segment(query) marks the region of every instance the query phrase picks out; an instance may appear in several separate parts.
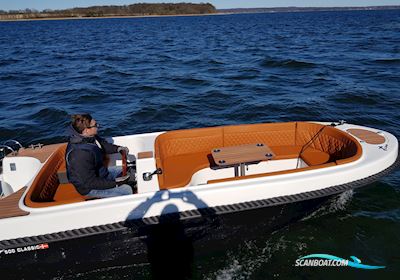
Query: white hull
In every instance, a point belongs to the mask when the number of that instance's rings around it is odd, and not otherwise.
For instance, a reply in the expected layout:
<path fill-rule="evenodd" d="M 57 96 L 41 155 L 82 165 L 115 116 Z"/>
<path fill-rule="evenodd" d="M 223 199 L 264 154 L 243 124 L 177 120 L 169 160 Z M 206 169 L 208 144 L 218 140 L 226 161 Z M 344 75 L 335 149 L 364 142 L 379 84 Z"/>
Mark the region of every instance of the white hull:
<path fill-rule="evenodd" d="M 40 235 L 121 222 L 125 221 L 159 216 L 171 212 L 180 212 L 217 207 L 224 205 L 235 205 L 246 202 L 267 200 L 279 197 L 289 197 L 320 190 L 320 196 L 332 194 L 336 191 L 332 187 L 356 182 L 384 171 L 396 162 L 398 155 L 398 142 L 395 136 L 387 132 L 380 132 L 385 138 L 385 142 L 380 145 L 372 145 L 357 139 L 362 147 L 362 155 L 358 160 L 345 164 L 301 172 L 254 178 L 210 184 L 198 184 L 203 181 L 208 182 L 201 176 L 206 176 L 208 170 L 202 170 L 193 175 L 191 183 L 181 188 L 143 192 L 133 195 L 87 201 L 41 208 L 33 208 L 26 206 L 22 197 L 19 203 L 19 208 L 30 215 L 0 219 L 0 241 Z M 112 138 L 114 144 L 128 146 L 133 156 L 143 151 L 154 151 L 154 140 L 161 133 L 155 133 L 116 137 Z M 344 124 L 336 127 L 343 131 L 353 128 L 367 129 L 376 133 L 380 130 L 349 124 Z M 150 189 L 158 189 L 157 180 L 151 180 L 152 186 L 145 186 Z M 287 166 L 295 164 L 293 160 L 282 160 L 281 164 Z M 3 161 L 5 166 L 15 158 L 7 158 Z M 264 168 L 279 169 L 279 162 L 274 166 Z M 256 167 L 250 167 L 249 172 L 257 172 Z M 38 170 L 31 169 L 28 173 L 35 174 Z M 10 175 L 5 170 L 4 181 Z M 8 184 L 13 185 L 13 179 L 9 179 Z M 281 204 L 289 201 L 282 200 Z M 340 188 L 335 192 L 342 192 Z M 233 172 L 225 170 L 223 172 Z"/>

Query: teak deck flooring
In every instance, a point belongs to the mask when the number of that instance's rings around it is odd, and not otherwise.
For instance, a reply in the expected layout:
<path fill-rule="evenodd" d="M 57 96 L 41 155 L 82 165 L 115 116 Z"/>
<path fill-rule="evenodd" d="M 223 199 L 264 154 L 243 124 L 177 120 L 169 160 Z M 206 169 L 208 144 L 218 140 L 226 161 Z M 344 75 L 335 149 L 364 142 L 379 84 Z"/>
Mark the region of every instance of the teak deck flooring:
<path fill-rule="evenodd" d="M 16 192 L 2 199 L 0 199 L 0 219 L 13 217 L 24 216 L 29 214 L 29 212 L 24 211 L 20 209 L 18 205 L 19 201 L 21 198 L 27 187 L 23 187 L 23 188 Z"/>
<path fill-rule="evenodd" d="M 369 144 L 383 144 L 385 141 L 385 137 L 376 133 L 375 132 L 363 129 L 348 129 L 347 131 L 355 136 Z"/>

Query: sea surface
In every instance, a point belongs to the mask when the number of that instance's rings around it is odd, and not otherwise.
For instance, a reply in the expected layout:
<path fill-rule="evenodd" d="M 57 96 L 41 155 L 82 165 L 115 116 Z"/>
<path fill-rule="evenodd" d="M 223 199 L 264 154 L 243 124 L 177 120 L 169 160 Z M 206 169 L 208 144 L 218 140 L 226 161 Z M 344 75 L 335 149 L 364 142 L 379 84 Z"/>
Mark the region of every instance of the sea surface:
<path fill-rule="evenodd" d="M 378 128 L 400 135 L 400 10 L 389 11 L 370 11 L 275 13 L 205 16 L 10 22 L 0 22 L 0 142 L 10 138 L 20 140 L 25 146 L 34 143 L 53 143 L 65 140 L 65 128 L 70 123 L 69 114 L 85 112 L 92 113 L 101 125 L 101 135 L 112 136 L 186 128 L 234 124 L 302 120 L 345 121 Z M 261 229 L 257 238 L 234 244 L 223 252 L 206 259 L 194 259 L 193 276 L 197 279 L 400 279 L 400 172 L 397 171 L 370 186 L 353 193 L 348 193 L 304 219 L 267 235 Z M 294 268 L 296 258 L 313 253 L 323 253 L 345 258 L 356 256 L 365 264 L 387 266 L 382 270 L 372 272 L 353 268 Z M 75 276 L 79 279 L 140 279 L 150 277 L 147 266 L 139 268 L 132 266 L 110 267 Z"/>

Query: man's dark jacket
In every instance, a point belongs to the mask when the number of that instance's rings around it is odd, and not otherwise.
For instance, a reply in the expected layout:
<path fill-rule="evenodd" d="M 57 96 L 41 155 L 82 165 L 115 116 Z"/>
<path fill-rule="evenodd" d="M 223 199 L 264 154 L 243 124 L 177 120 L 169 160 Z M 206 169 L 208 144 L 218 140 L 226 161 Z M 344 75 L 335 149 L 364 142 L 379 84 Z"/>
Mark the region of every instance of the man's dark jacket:
<path fill-rule="evenodd" d="M 68 130 L 69 134 L 69 141 L 66 152 L 66 163 L 68 180 L 74 185 L 79 193 L 83 195 L 87 194 L 93 189 L 97 189 L 99 190 L 112 188 L 116 186 L 115 180 L 107 179 L 109 173 L 103 162 L 104 155 L 107 154 L 117 153 L 118 146 L 109 143 L 104 139 L 98 136 L 90 137 L 85 137 L 79 134 L 71 125 Z M 100 144 L 101 148 L 97 145 L 96 140 Z"/>

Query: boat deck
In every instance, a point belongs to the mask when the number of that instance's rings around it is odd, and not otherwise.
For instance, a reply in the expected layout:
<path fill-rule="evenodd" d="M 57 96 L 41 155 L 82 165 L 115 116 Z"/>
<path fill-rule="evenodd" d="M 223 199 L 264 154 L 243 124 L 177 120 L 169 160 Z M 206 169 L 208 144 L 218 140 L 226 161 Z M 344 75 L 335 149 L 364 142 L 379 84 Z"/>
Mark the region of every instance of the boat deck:
<path fill-rule="evenodd" d="M 16 157 L 14 156 L 21 157 L 32 157 L 36 158 L 42 163 L 46 161 L 53 152 L 57 150 L 60 146 L 65 145 L 65 143 L 62 143 L 58 144 L 52 144 L 43 146 L 39 148 L 40 147 L 34 148 L 21 148 L 18 152 L 17 154 L 10 154 L 6 156 L 8 157 Z"/>
<path fill-rule="evenodd" d="M 16 192 L 2 199 L 0 199 L 0 219 L 8 218 L 13 217 L 24 216 L 29 215 L 29 212 L 24 211 L 19 208 L 18 204 L 22 196 L 26 189 L 26 187 L 23 187 L 23 188 Z"/>
<path fill-rule="evenodd" d="M 373 145 L 383 144 L 386 140 L 384 139 L 386 138 L 381 135 L 375 132 L 369 130 L 361 129 L 349 129 L 346 131 L 350 133 L 353 135 L 369 144 L 375 144 Z"/>

